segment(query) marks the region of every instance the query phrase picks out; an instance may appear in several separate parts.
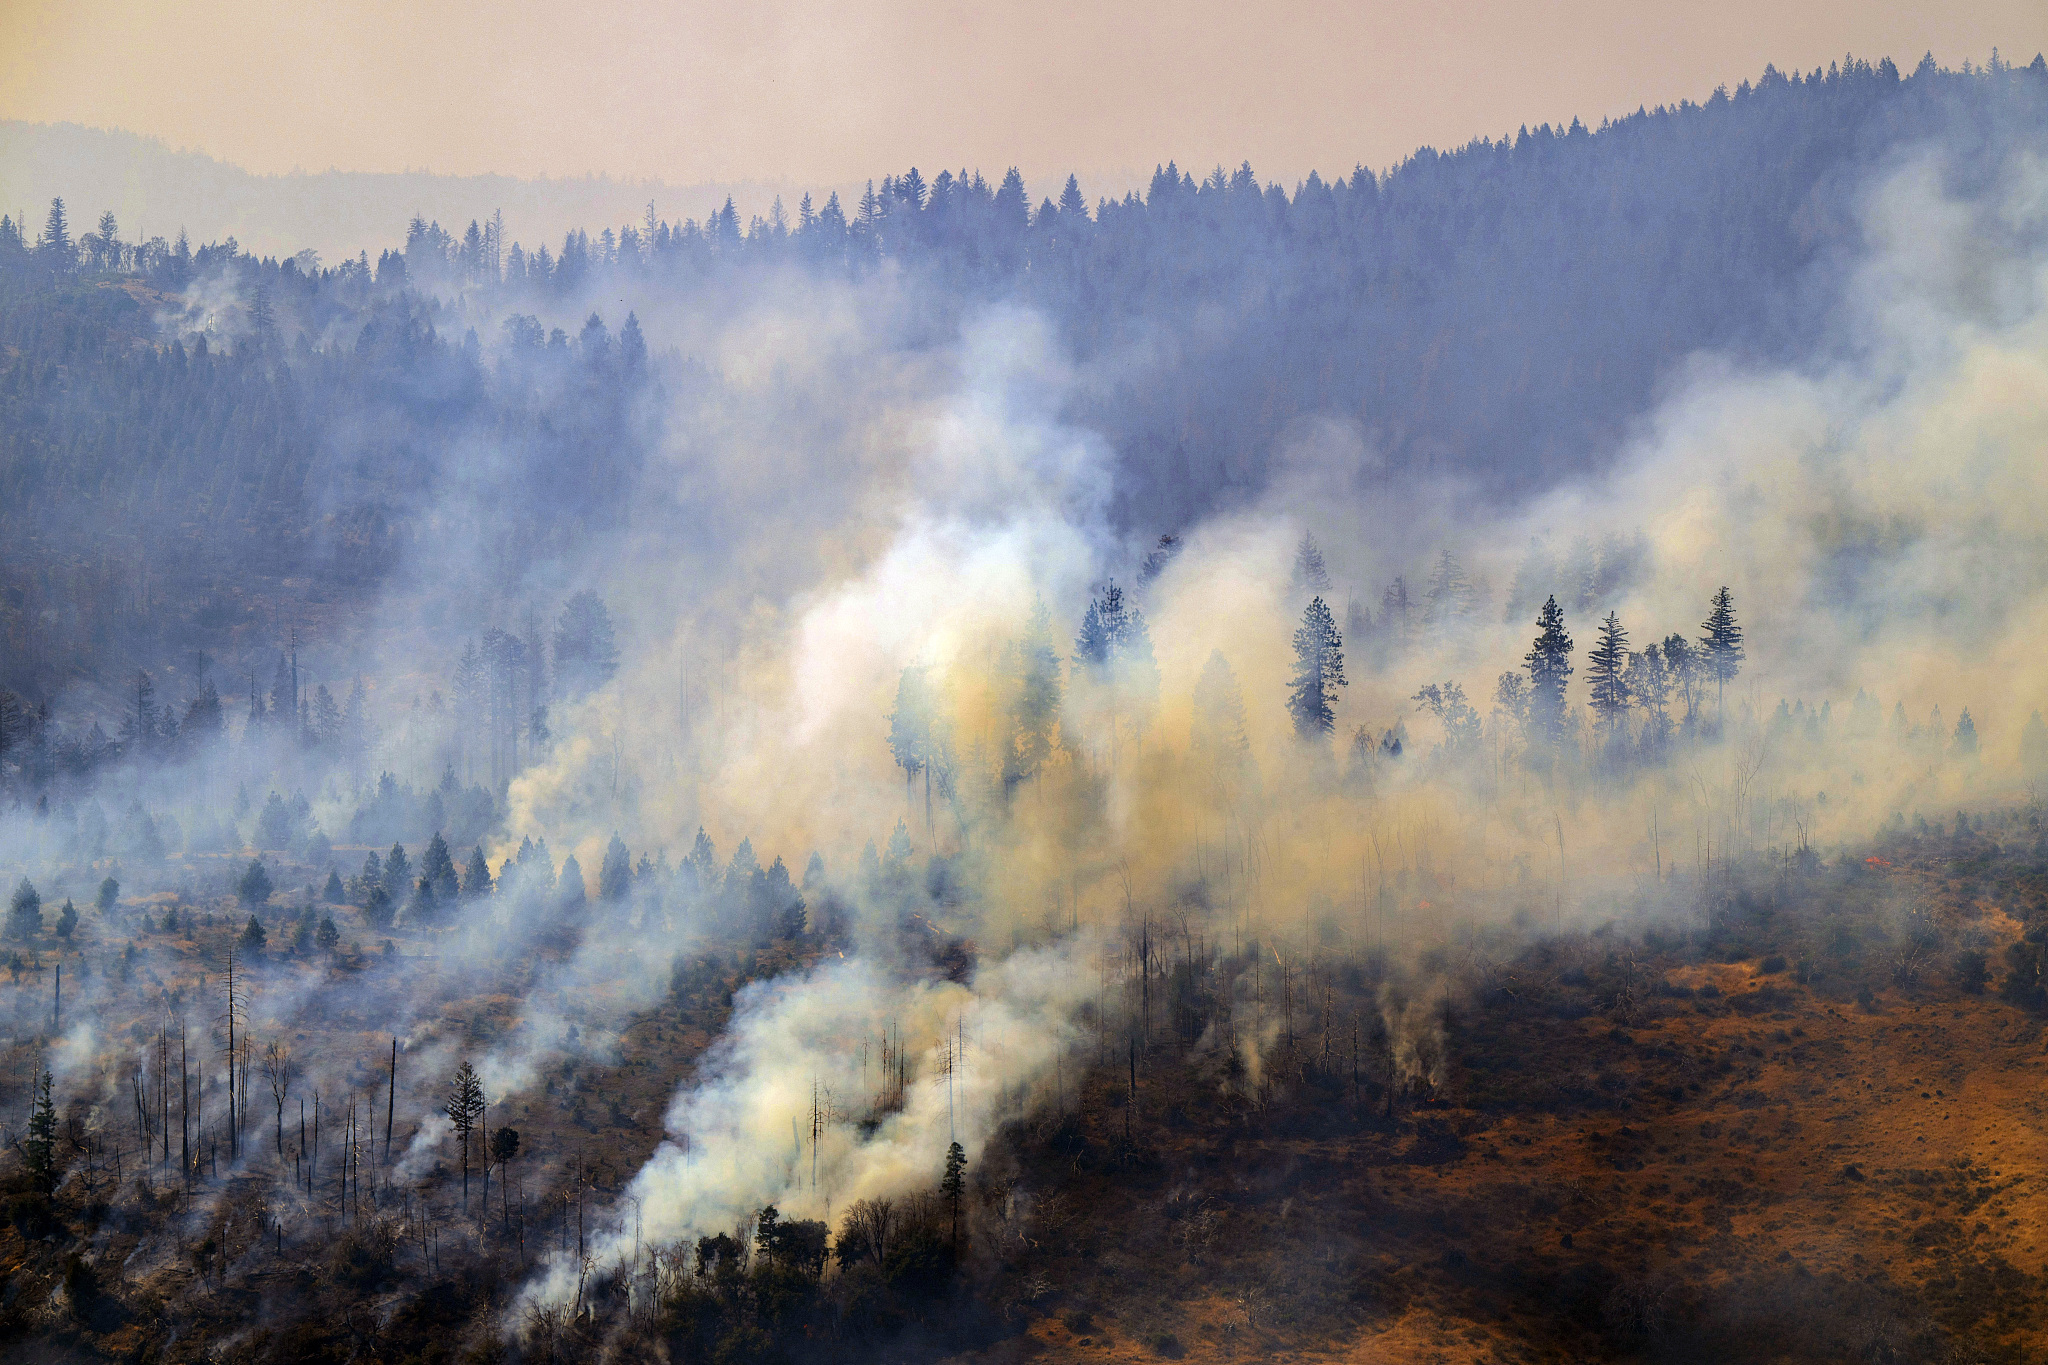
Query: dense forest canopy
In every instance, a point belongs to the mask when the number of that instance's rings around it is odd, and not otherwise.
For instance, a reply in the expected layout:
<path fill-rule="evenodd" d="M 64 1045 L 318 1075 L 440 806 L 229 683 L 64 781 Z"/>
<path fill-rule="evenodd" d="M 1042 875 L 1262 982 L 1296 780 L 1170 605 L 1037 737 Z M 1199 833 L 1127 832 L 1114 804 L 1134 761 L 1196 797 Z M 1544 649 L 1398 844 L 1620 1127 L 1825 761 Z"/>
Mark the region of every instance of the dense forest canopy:
<path fill-rule="evenodd" d="M 529 248 L 480 223 L 458 233 L 415 220 L 402 247 L 326 266 L 314 255 L 260 260 L 227 243 L 129 242 L 85 205 L 54 206 L 44 224 L 0 224 L 0 684 L 39 702 L 82 680 L 104 686 L 132 664 L 179 667 L 179 654 L 346 613 L 449 517 L 478 527 L 476 581 L 514 586 L 631 514 L 644 459 L 720 380 L 667 345 L 651 355 L 635 309 L 676 297 L 707 311 L 794 276 L 896 280 L 893 324 L 908 341 L 950 335 L 974 308 L 1017 301 L 1046 315 L 1087 375 L 1065 415 L 1114 449 L 1114 517 L 1138 536 L 1176 528 L 1261 489 L 1277 446 L 1305 419 L 1345 422 L 1361 436 L 1360 469 L 1390 496 L 1446 475 L 1503 496 L 1601 467 L 1675 365 L 1703 349 L 1780 362 L 1856 343 L 1827 333 L 1837 264 L 1858 248 L 1853 202 L 1871 171 L 1939 140 L 1948 177 L 1980 180 L 2048 118 L 2048 70 L 2040 60 L 1956 71 L 1849 60 L 1591 127 L 1543 127 L 1283 190 L 1245 166 L 1204 176 L 1162 166 L 1145 195 L 1090 203 L 1071 178 L 1056 196 L 970 171 L 888 175 L 856 204 L 803 202 L 743 221 L 731 203 L 704 223 L 647 221 Z"/>

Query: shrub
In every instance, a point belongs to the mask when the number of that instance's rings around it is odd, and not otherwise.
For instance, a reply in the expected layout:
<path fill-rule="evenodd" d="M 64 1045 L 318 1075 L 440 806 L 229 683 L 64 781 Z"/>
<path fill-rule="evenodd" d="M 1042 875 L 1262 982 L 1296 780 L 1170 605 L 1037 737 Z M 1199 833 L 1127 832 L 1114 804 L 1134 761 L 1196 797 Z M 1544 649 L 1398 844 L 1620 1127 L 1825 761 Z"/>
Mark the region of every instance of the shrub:
<path fill-rule="evenodd" d="M 1774 953 L 1765 957 L 1760 964 L 1760 969 L 1763 974 L 1775 974 L 1785 972 L 1787 965 L 1787 959 L 1781 954 Z"/>
<path fill-rule="evenodd" d="M 1980 950 L 1968 949 L 1957 954 L 1952 965 L 1951 977 L 1958 989 L 1970 994 L 1982 994 L 1988 982 L 1989 976 L 1987 955 Z"/>
<path fill-rule="evenodd" d="M 58 1231 L 59 1223 L 47 1198 L 39 1193 L 29 1192 L 14 1195 L 7 1200 L 6 1209 L 7 1221 L 24 1240 L 34 1240 Z"/>

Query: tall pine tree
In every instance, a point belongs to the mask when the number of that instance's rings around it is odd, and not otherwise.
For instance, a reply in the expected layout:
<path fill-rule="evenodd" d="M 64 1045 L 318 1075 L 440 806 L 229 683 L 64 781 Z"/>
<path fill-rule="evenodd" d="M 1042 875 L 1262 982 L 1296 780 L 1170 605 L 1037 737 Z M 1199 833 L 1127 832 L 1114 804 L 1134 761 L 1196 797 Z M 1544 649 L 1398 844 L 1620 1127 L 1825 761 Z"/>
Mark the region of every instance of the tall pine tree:
<path fill-rule="evenodd" d="M 1611 610 L 1598 627 L 1597 642 L 1589 654 L 1587 673 L 1590 693 L 1589 704 L 1596 714 L 1601 731 L 1611 739 L 1623 725 L 1630 702 L 1625 674 L 1629 660 L 1627 633 Z"/>
<path fill-rule="evenodd" d="M 1716 684 L 1717 718 L 1723 708 L 1725 686 L 1738 675 L 1744 658 L 1743 633 L 1736 619 L 1729 590 L 1724 584 L 1712 600 L 1710 614 L 1703 626 L 1701 648 L 1706 675 Z"/>
<path fill-rule="evenodd" d="M 1539 633 L 1524 661 L 1529 677 L 1528 714 L 1531 733 L 1555 744 L 1566 730 L 1566 688 L 1573 669 L 1569 661 L 1574 642 L 1565 629 L 1563 613 L 1552 594 L 1547 599 L 1537 618 Z"/>
<path fill-rule="evenodd" d="M 1292 636 L 1296 662 L 1286 706 L 1298 739 L 1318 743 L 1334 729 L 1334 705 L 1339 688 L 1347 685 L 1343 666 L 1342 641 L 1332 614 L 1321 597 L 1316 595 L 1304 612 L 1302 624 Z"/>

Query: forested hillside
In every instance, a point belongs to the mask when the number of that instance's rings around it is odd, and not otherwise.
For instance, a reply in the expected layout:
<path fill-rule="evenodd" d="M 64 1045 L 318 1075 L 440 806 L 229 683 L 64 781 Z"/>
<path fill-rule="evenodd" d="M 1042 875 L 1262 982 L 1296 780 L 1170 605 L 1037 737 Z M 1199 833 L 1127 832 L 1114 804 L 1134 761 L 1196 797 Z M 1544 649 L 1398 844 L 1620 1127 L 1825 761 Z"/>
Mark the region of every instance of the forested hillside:
<path fill-rule="evenodd" d="M 1116 518 L 1139 535 L 1169 530 L 1262 488 L 1275 448 L 1304 417 L 1354 424 L 1388 497 L 1442 474 L 1506 495 L 1602 465 L 1672 367 L 1703 348 L 1780 361 L 1854 341 L 1823 334 L 1870 173 L 1940 140 L 1951 180 L 1982 178 L 2048 123 L 2048 66 L 1898 72 L 1889 61 L 1782 75 L 1596 128 L 1548 126 L 1286 189 L 1238 170 L 1161 168 L 1146 195 L 1111 201 L 964 170 L 888 175 L 856 204 L 778 204 L 744 223 L 731 203 L 705 223 L 648 221 L 528 248 L 487 225 L 412 224 L 401 250 L 367 245 L 354 261 L 252 258 L 229 242 L 131 241 L 88 204 L 54 205 L 42 226 L 0 222 L 0 682 L 35 701 L 176 652 L 348 608 L 426 536 L 459 453 L 463 520 L 480 530 L 478 575 L 507 582 L 628 514 L 637 469 L 676 418 L 678 392 L 717 382 L 679 354 L 650 353 L 633 312 L 659 298 L 715 307 L 803 273 L 902 283 L 891 305 L 909 336 L 946 337 L 980 304 L 1015 299 L 1049 316 L 1087 375 L 1065 414 L 1114 447 Z"/>

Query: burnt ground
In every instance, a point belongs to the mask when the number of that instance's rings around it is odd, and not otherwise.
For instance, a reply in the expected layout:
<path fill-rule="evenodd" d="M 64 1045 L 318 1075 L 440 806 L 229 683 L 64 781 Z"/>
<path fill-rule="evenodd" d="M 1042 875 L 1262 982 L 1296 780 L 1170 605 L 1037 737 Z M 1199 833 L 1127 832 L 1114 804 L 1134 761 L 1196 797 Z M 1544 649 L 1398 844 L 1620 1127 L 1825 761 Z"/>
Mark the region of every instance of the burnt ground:
<path fill-rule="evenodd" d="M 1133 1138 L 1123 1139 L 1126 1078 L 1097 1075 L 1083 1111 L 1019 1135 L 1017 1179 L 1045 1190 L 1004 1281 L 1033 1305 L 1028 1330 L 986 1357 L 1492 1361 L 1533 1360 L 2033 1360 L 2048 1353 L 2040 1296 L 2048 1257 L 2048 1176 L 2040 1137 L 2048 1028 L 2017 986 L 2028 929 L 2042 938 L 2043 864 L 2030 837 L 2000 851 L 1909 839 L 1833 868 L 1791 868 L 1728 892 L 1711 929 L 1621 942 L 1618 932 L 1537 946 L 1490 968 L 1447 1010 L 1441 1081 L 1386 1108 L 1385 1090 L 1353 1079 L 1338 992 L 1335 1057 L 1325 1055 L 1311 1011 L 1279 1093 L 1261 1104 L 1220 1095 L 1213 1058 L 1159 1044 L 1138 1081 Z M 1970 970 L 1975 952 L 1990 962 L 1988 983 Z"/>
<path fill-rule="evenodd" d="M 346 1203 L 324 1182 L 310 1199 L 260 1169 L 201 1186 L 203 1217 L 183 1212 L 176 1179 L 108 1176 L 109 1153 L 66 1148 L 67 1179 L 46 1202 L 24 1189 L 16 1156 L 0 1253 L 3 1353 L 19 1360 L 861 1359 L 1119 1359 L 1836 1361 L 2031 1360 L 2047 1355 L 2041 1069 L 2048 1052 L 2038 968 L 2048 933 L 2048 860 L 2033 829 L 2017 821 L 1991 835 L 1901 837 L 1830 866 L 1803 859 L 1728 874 L 1679 922 L 1626 920 L 1572 939 L 1480 945 L 1427 980 L 1328 955 L 1283 986 L 1256 950 L 1155 961 L 1141 1005 L 1101 1022 L 1099 1063 L 1059 1108 L 1016 1121 L 971 1170 L 966 1249 L 952 1268 L 838 1269 L 777 1299 L 758 1275 L 640 1315 L 599 1304 L 542 1346 L 500 1342 L 523 1229 L 497 1181 L 481 1240 L 460 1216 L 446 1166 L 410 1188 L 382 1187 L 372 1162 L 368 1200 Z M 504 1107 L 528 1142 L 513 1170 L 529 1253 L 573 1238 L 575 1203 L 600 1204 L 658 1142 L 665 1101 L 725 1022 L 729 990 L 825 950 L 801 941 L 690 958 L 658 1006 L 611 1018 L 601 998 L 582 1007 L 621 1039 L 616 1065 L 570 1062 Z M 516 991 L 438 1001 L 440 1026 L 480 1040 L 512 1025 Z M 1419 1073 L 1396 1059 L 1378 1002 L 1396 988 L 1426 1002 Z M 171 987 L 209 967 L 226 917 L 213 930 L 150 945 L 152 968 Z M 364 1005 L 318 1041 L 375 1059 L 387 1043 Z M 1258 1018 L 1276 1035 L 1256 1068 L 1222 1042 Z M 353 960 L 277 963 L 270 970 L 379 973 L 374 949 Z"/>

